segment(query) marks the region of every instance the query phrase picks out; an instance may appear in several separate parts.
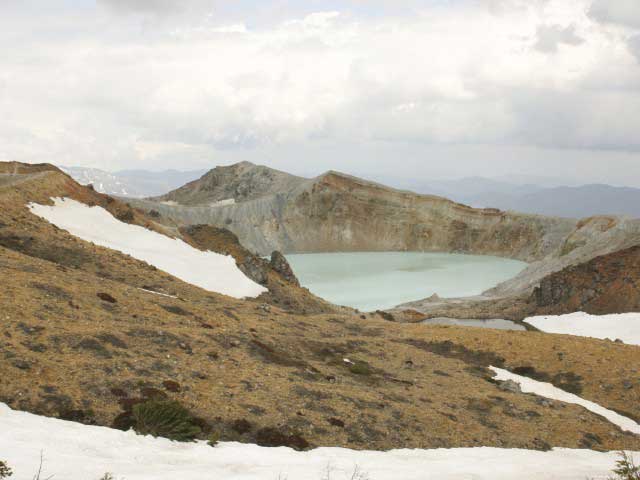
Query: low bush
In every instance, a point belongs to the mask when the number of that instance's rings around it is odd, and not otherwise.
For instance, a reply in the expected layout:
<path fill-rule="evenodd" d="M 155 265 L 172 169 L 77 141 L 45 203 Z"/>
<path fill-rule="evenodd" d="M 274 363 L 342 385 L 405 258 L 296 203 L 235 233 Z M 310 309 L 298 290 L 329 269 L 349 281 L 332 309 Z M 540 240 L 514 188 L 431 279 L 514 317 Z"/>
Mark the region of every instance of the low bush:
<path fill-rule="evenodd" d="M 163 437 L 178 441 L 191 441 L 195 439 L 197 435 L 201 433 L 201 428 L 195 423 L 195 419 L 188 410 L 177 401 L 161 400 L 150 400 L 133 406 L 132 411 L 133 428 L 137 433 L 145 435 L 151 435 L 155 437 Z"/>
<path fill-rule="evenodd" d="M 207 443 L 209 446 L 214 447 L 219 443 L 221 436 L 219 432 L 217 431 L 213 431 L 209 436 Z"/>
<path fill-rule="evenodd" d="M 620 452 L 620 459 L 616 463 L 616 467 L 613 471 L 616 477 L 610 477 L 610 480 L 640 480 L 640 466 L 636 465 L 633 459 L 630 455 L 623 451 L 624 452 Z"/>
<path fill-rule="evenodd" d="M 231 426 L 232 430 L 241 435 L 249 432 L 252 430 L 253 426 L 250 422 L 245 419 L 238 419 L 233 422 L 232 422 Z"/>
<path fill-rule="evenodd" d="M 12 471 L 4 461 L 0 461 L 0 479 L 4 479 L 9 477 L 12 476 L 13 472 Z"/>
<path fill-rule="evenodd" d="M 297 434 L 288 434 L 276 428 L 270 427 L 266 427 L 257 431 L 256 436 L 256 441 L 257 445 L 265 447 L 277 447 L 284 446 L 292 448 L 299 451 L 305 450 L 310 447 L 309 443 L 301 436 Z"/>
<path fill-rule="evenodd" d="M 354 364 L 349 367 L 350 372 L 357 375 L 370 375 L 372 374 L 372 370 L 370 366 L 367 362 L 361 361 L 356 361 Z"/>

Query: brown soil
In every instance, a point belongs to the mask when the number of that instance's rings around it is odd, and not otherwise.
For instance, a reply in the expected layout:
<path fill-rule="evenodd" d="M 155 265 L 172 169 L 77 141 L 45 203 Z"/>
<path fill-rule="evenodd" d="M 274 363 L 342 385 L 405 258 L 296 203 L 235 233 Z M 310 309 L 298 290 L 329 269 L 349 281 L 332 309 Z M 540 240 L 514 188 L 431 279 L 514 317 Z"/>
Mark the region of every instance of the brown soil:
<path fill-rule="evenodd" d="M 491 364 L 545 379 L 607 407 L 640 418 L 640 384 L 635 367 L 640 361 L 640 348 L 596 340 L 531 332 L 512 332 L 392 323 L 375 314 L 357 315 L 343 311 L 302 315 L 259 301 L 237 300 L 194 287 L 131 257 L 80 240 L 32 215 L 25 206 L 29 201 L 46 202 L 50 197 L 67 196 L 103 206 L 116 214 L 129 211 L 127 206 L 81 187 L 61 173 L 51 172 L 0 187 L 0 399 L 14 408 L 108 426 L 135 398 L 160 392 L 179 400 L 226 439 L 254 442 L 292 441 L 303 444 L 373 449 L 490 446 L 544 449 L 555 446 L 612 450 L 640 448 L 640 437 L 625 433 L 602 418 L 579 407 L 503 390 L 492 379 L 487 367 Z M 153 220 L 134 210 L 128 219 L 161 230 Z M 160 296 L 140 289 L 152 290 L 177 297 Z"/>

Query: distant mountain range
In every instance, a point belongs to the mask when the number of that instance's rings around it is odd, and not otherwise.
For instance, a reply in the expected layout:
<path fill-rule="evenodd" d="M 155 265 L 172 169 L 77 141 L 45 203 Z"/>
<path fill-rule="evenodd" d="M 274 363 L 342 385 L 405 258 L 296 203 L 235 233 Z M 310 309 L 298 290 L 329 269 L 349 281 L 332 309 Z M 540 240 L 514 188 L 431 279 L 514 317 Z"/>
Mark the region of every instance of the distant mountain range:
<path fill-rule="evenodd" d="M 541 189 L 536 191 L 520 194 L 504 194 L 497 192 L 488 192 L 476 195 L 472 200 L 475 205 L 490 206 L 495 206 L 504 210 L 511 210 L 528 213 L 579 218 L 596 215 L 603 215 L 610 214 L 640 217 L 640 189 L 624 187 L 617 187 L 600 184 L 594 184 L 575 187 L 569 187 L 565 186 Z"/>
<path fill-rule="evenodd" d="M 513 195 L 518 196 L 538 191 L 546 187 L 537 184 L 529 183 L 514 183 L 490 178 L 480 177 L 463 177 L 465 178 L 446 180 L 433 180 L 426 182 L 414 181 L 404 187 L 417 193 L 429 194 L 442 196 L 466 204 L 473 204 L 481 197 L 488 194 Z"/>
<path fill-rule="evenodd" d="M 414 181 L 410 184 L 398 185 L 418 193 L 437 195 L 475 207 L 489 207 L 526 213 L 577 218 L 607 214 L 640 217 L 640 189 L 597 184 L 574 186 L 550 186 L 551 180 L 521 177 L 510 179 L 496 179 L 480 177 L 466 177 L 454 180 Z M 86 184 L 92 183 L 97 191 L 117 196 L 138 198 L 153 197 L 163 195 L 205 175 L 207 170 L 184 171 L 170 170 L 159 172 L 141 170 L 129 170 L 114 172 L 109 172 L 97 169 L 80 167 L 61 167 L 79 183 Z M 538 183 L 516 183 L 519 182 L 541 181 Z M 235 186 L 241 190 L 243 185 Z"/>
<path fill-rule="evenodd" d="M 594 184 L 575 186 L 542 187 L 532 184 L 516 185 L 479 178 L 438 183 L 432 188 L 423 189 L 421 193 L 439 194 L 455 201 L 479 208 L 496 208 L 518 212 L 562 217 L 581 218 L 597 215 L 625 215 L 633 217 L 640 217 L 640 189 L 627 187 L 619 187 L 602 184 Z"/>
<path fill-rule="evenodd" d="M 199 178 L 207 172 L 207 170 L 186 171 L 168 170 L 158 172 L 142 170 L 125 170 L 114 172 L 108 172 L 100 169 L 80 167 L 59 167 L 82 185 L 92 184 L 97 192 L 116 196 L 142 198 L 160 195 L 177 188 L 188 182 Z"/>

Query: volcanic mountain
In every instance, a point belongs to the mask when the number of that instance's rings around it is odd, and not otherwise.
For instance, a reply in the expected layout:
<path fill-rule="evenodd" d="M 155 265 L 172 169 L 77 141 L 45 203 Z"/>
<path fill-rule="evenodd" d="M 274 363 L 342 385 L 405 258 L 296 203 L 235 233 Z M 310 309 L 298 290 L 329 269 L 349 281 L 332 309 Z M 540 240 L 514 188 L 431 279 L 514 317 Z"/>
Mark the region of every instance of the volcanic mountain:
<path fill-rule="evenodd" d="M 375 449 L 474 446 L 494 446 L 539 449 L 558 447 L 640 450 L 640 438 L 580 406 L 522 393 L 510 383 L 496 380 L 491 366 L 541 379 L 632 418 L 639 418 L 634 366 L 640 362 L 639 347 L 592 339 L 531 332 L 512 332 L 391 323 L 378 314 L 359 314 L 323 302 L 299 287 L 280 256 L 260 263 L 229 234 L 209 227 L 165 225 L 166 218 L 144 212 L 79 184 L 51 165 L 0 164 L 0 379 L 0 401 L 16 409 L 87 423 L 124 428 L 132 406 L 150 399 L 174 399 L 198 417 L 203 436 L 214 430 L 222 439 L 292 447 L 329 446 Z M 268 292 L 240 299 L 217 292 L 210 276 L 237 269 Z M 494 212 L 475 212 L 462 206 L 449 206 L 455 215 L 463 215 L 472 226 L 481 219 L 498 226 Z M 154 246 L 176 244 L 175 256 L 158 260 L 137 240 L 153 238 Z M 194 256 L 226 267 L 198 277 L 202 264 L 190 262 L 187 269 L 176 268 Z M 114 241 L 104 224 L 124 232 Z M 391 192 L 392 198 L 411 200 L 410 194 Z M 332 174 L 325 181 L 347 181 Z M 245 206 L 268 197 L 238 203 Z M 447 205 L 442 199 L 423 199 Z"/>
<path fill-rule="evenodd" d="M 462 301 L 471 308 L 455 311 L 467 315 L 525 317 L 525 309 L 518 309 L 517 313 L 496 307 L 495 299 L 521 302 L 531 294 L 544 278 L 563 269 L 582 264 L 598 257 L 640 244 L 640 220 L 613 216 L 596 216 L 580 220 L 474 208 L 439 197 L 398 190 L 337 172 L 331 171 L 312 179 L 305 179 L 265 167 L 244 162 L 235 165 L 215 168 L 199 179 L 158 198 L 132 201 L 134 205 L 157 216 L 157 221 L 175 228 L 193 224 L 206 224 L 232 231 L 246 248 L 259 255 L 269 255 L 274 249 L 287 253 L 365 251 L 397 251 L 452 252 L 501 256 L 529 262 L 530 266 L 516 277 L 486 292 L 481 298 Z M 415 302 L 408 306 L 430 316 L 442 314 L 441 303 Z M 493 308 L 486 310 L 487 303 L 477 304 L 491 299 Z M 617 310 L 612 302 L 612 312 Z"/>

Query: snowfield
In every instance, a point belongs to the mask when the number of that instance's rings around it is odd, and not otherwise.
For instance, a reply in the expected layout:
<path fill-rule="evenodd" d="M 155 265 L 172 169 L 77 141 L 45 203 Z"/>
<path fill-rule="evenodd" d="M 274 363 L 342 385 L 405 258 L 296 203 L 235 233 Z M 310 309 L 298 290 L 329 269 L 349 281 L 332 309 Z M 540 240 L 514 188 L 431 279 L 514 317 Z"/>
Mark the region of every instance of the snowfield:
<path fill-rule="evenodd" d="M 628 344 L 640 345 L 640 313 L 615 314 L 598 316 L 580 312 L 556 316 L 541 316 L 526 318 L 525 322 L 545 332 L 598 338 L 603 339 L 619 339 Z"/>
<path fill-rule="evenodd" d="M 636 422 L 613 411 L 605 408 L 593 402 L 584 399 L 576 395 L 567 392 L 556 387 L 549 383 L 538 381 L 503 370 L 492 366 L 488 367 L 497 374 L 495 379 L 501 381 L 511 380 L 519 384 L 523 393 L 533 393 L 542 397 L 579 405 L 590 411 L 603 417 L 623 430 L 627 431 L 640 435 L 640 426 Z"/>
<path fill-rule="evenodd" d="M 13 480 L 31 480 L 38 466 L 41 451 L 44 457 L 43 479 L 53 475 L 53 479 L 76 480 L 97 480 L 106 472 L 113 473 L 117 480 L 323 480 L 329 465 L 332 480 L 349 480 L 356 464 L 369 480 L 534 480 L 546 479 L 565 480 L 604 479 L 613 467 L 618 455 L 614 452 L 604 453 L 586 450 L 555 449 L 548 452 L 481 447 L 473 448 L 422 450 L 397 450 L 386 452 L 358 451 L 336 448 L 321 448 L 307 452 L 297 452 L 287 448 L 268 448 L 236 443 L 223 443 L 213 448 L 203 443 L 179 443 L 101 427 L 89 426 L 15 411 L 0 403 L 0 455 L 14 470 Z"/>
<path fill-rule="evenodd" d="M 239 269 L 231 256 L 197 250 L 181 240 L 171 238 L 136 225 L 131 225 L 118 220 L 102 207 L 91 207 L 71 199 L 53 198 L 54 206 L 32 204 L 27 205 L 32 212 L 60 228 L 86 241 L 121 252 L 148 263 L 182 280 L 207 290 L 238 298 L 256 297 L 268 290 L 246 277 Z"/>

